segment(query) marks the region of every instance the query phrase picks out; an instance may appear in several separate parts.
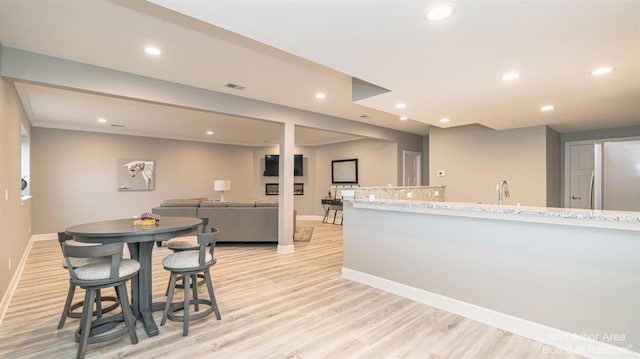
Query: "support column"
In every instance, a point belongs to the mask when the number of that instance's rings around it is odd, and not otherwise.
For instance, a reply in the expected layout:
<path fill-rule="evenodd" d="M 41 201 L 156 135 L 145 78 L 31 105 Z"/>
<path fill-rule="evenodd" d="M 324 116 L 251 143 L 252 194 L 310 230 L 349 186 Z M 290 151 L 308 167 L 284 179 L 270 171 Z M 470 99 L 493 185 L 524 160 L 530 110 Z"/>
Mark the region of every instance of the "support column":
<path fill-rule="evenodd" d="M 294 155 L 295 133 L 295 125 L 290 122 L 280 124 L 279 166 L 279 197 L 278 230 L 278 242 L 277 251 L 281 254 L 291 253 L 294 251 L 293 238 L 294 234 L 293 230 L 294 226 L 294 196 L 293 192 L 294 182 Z"/>

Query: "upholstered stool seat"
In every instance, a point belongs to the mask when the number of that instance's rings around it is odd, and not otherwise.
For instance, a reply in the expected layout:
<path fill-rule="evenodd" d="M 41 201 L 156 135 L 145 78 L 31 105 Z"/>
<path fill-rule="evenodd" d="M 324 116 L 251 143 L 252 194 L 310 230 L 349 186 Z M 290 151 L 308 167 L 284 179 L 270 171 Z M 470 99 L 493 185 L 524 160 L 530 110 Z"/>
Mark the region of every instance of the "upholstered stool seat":
<path fill-rule="evenodd" d="M 67 317 L 79 319 L 82 315 L 81 311 L 77 310 L 83 306 L 83 301 L 72 303 L 73 297 L 75 293 L 76 286 L 70 283 L 64 308 L 57 327 L 59 329 L 63 328 L 65 322 Z M 111 312 L 119 306 L 118 298 L 113 296 L 102 296 L 100 291 L 96 291 L 96 309 L 93 313 L 99 320 L 103 314 Z M 70 257 L 69 261 L 74 268 L 97 262 L 103 262 L 107 263 L 111 260 L 105 257 L 91 258 L 76 258 Z M 66 245 L 81 246 L 91 246 L 100 244 L 92 243 L 79 242 L 72 239 L 73 237 L 63 232 L 59 232 L 57 236 L 62 249 L 62 243 L 66 243 Z M 68 267 L 67 260 L 63 257 L 62 262 L 62 267 L 67 270 Z"/>
<path fill-rule="evenodd" d="M 199 251 L 183 251 L 181 252 L 177 252 L 168 256 L 163 259 L 163 265 L 166 269 L 171 270 L 189 269 L 199 267 Z M 206 252 L 205 255 L 205 262 L 208 263 L 213 261 L 211 265 L 215 264 L 215 260 L 210 253 Z"/>
<path fill-rule="evenodd" d="M 167 242 L 167 248 L 175 251 L 184 250 L 197 250 L 199 247 L 197 240 L 197 235 L 193 235 L 189 236 L 176 237 L 171 239 Z"/>
<path fill-rule="evenodd" d="M 122 259 L 123 243 L 114 243 L 91 246 L 74 246 L 61 242 L 62 247 L 70 277 L 70 284 L 85 289 L 85 295 L 81 320 L 75 336 L 79 344 L 77 358 L 81 359 L 85 356 L 87 344 L 105 342 L 128 334 L 132 344 L 136 344 L 138 340 L 135 330 L 135 320 L 130 307 L 126 286 L 126 282 L 135 277 L 140 269 L 140 264 L 135 259 Z M 102 288 L 113 287 L 116 291 L 121 309 L 121 313 L 93 320 L 93 306 L 96 301 L 96 295 Z M 74 268 L 71 262 L 71 258 L 100 258 L 107 257 L 109 261 L 99 260 Z M 124 326 L 117 326 L 124 321 Z"/>
<path fill-rule="evenodd" d="M 183 336 L 187 336 L 189 321 L 203 318 L 214 312 L 218 320 L 222 319 L 214 295 L 210 272 L 210 269 L 216 262 L 214 255 L 215 244 L 218 231 L 218 228 L 211 228 L 212 233 L 198 233 L 197 240 L 199 245 L 198 250 L 179 251 L 169 255 L 163 260 L 163 265 L 165 269 L 171 272 L 166 305 L 164 311 L 161 326 L 165 325 L 167 319 L 183 322 Z M 198 298 L 196 285 L 190 285 L 190 280 L 195 281 L 196 274 L 203 274 L 209 296 L 208 300 Z M 172 303 L 174 293 L 178 276 L 184 277 L 184 300 L 181 302 Z M 191 288 L 193 288 L 194 299 L 189 299 L 189 293 Z M 192 304 L 196 313 L 190 313 L 190 308 Z M 201 311 L 199 309 L 200 305 L 208 307 Z M 182 312 L 182 315 L 177 313 Z"/>

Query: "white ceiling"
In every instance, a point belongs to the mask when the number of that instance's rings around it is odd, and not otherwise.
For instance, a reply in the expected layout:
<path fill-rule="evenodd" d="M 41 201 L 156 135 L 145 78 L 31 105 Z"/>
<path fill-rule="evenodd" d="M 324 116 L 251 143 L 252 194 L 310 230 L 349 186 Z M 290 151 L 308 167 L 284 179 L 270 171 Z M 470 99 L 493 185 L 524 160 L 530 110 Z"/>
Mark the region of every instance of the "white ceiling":
<path fill-rule="evenodd" d="M 16 83 L 17 90 L 24 103 L 27 114 L 34 126 L 41 127 L 87 131 L 195 141 L 253 146 L 272 146 L 279 142 L 280 131 L 278 123 L 252 119 L 242 118 L 176 107 L 72 91 L 23 83 Z M 300 146 L 314 146 L 354 140 L 362 137 L 303 127 L 296 127 L 296 144 Z M 110 119 L 105 123 L 97 123 L 98 118 Z M 213 131 L 214 135 L 207 135 L 206 131 Z"/>
<path fill-rule="evenodd" d="M 440 23 L 424 22 L 421 14 L 435 2 L 424 0 L 331 1 L 311 0 L 283 1 L 269 0 L 153 0 L 166 8 L 142 0 L 0 0 L 0 42 L 6 46 L 226 93 L 423 135 L 430 125 L 449 127 L 478 122 L 495 130 L 549 124 L 561 133 L 640 124 L 640 0 L 541 1 L 457 0 L 454 16 Z M 30 116 L 35 126 L 57 127 L 104 131 L 95 121 L 96 109 L 109 108 L 117 115 L 115 122 L 127 122 L 127 128 L 151 136 L 202 140 L 202 123 L 210 124 L 215 133 L 213 141 L 243 144 L 277 140 L 267 128 L 278 129 L 272 124 L 205 113 L 23 84 L 20 91 L 32 108 Z M 353 103 L 350 96 L 352 76 L 390 90 L 390 92 Z M 153 59 L 141 51 L 149 43 L 161 47 L 164 55 Z M 587 74 L 599 66 L 613 66 L 616 70 L 602 78 Z M 499 78 L 505 71 L 520 71 L 523 77 L 509 84 Z M 349 140 L 349 136 L 330 133 L 316 143 Z M 242 129 L 266 126 L 256 139 Z M 153 127 L 136 124 L 136 119 L 153 119 L 159 124 Z M 538 108 L 550 102 L 557 108 L 549 113 L 541 113 Z M 247 86 L 243 92 L 227 88 L 227 82 Z M 328 97 L 321 102 L 314 98 L 315 91 L 324 91 Z M 398 102 L 406 102 L 407 108 L 399 111 L 393 107 Z M 439 124 L 440 117 L 450 117 L 451 123 Z M 399 114 L 411 117 L 410 121 L 398 121 Z"/>

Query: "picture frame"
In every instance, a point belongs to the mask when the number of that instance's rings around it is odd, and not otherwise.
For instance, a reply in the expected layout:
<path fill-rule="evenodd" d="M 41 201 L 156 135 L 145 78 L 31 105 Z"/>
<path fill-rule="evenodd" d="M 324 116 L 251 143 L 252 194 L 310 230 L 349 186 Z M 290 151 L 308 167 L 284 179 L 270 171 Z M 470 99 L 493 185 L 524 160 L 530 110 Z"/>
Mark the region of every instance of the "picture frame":
<path fill-rule="evenodd" d="M 118 159 L 116 168 L 117 178 L 117 191 L 150 191 L 155 189 L 155 161 L 151 160 L 135 159 Z"/>
<path fill-rule="evenodd" d="M 331 167 L 332 183 L 337 184 L 358 184 L 358 159 L 344 159 L 342 160 L 331 160 Z"/>

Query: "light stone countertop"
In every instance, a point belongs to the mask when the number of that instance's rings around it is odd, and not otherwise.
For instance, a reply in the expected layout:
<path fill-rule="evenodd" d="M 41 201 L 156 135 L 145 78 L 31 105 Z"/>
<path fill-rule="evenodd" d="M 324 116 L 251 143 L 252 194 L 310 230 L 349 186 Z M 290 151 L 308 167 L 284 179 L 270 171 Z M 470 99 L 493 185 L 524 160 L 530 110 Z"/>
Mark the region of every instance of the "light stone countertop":
<path fill-rule="evenodd" d="M 557 224 L 640 231 L 640 212 L 600 210 L 561 208 L 519 206 L 484 204 L 453 202 L 433 202 L 409 200 L 352 200 L 354 208 L 365 208 L 403 212 L 422 213 L 491 219 Z"/>

